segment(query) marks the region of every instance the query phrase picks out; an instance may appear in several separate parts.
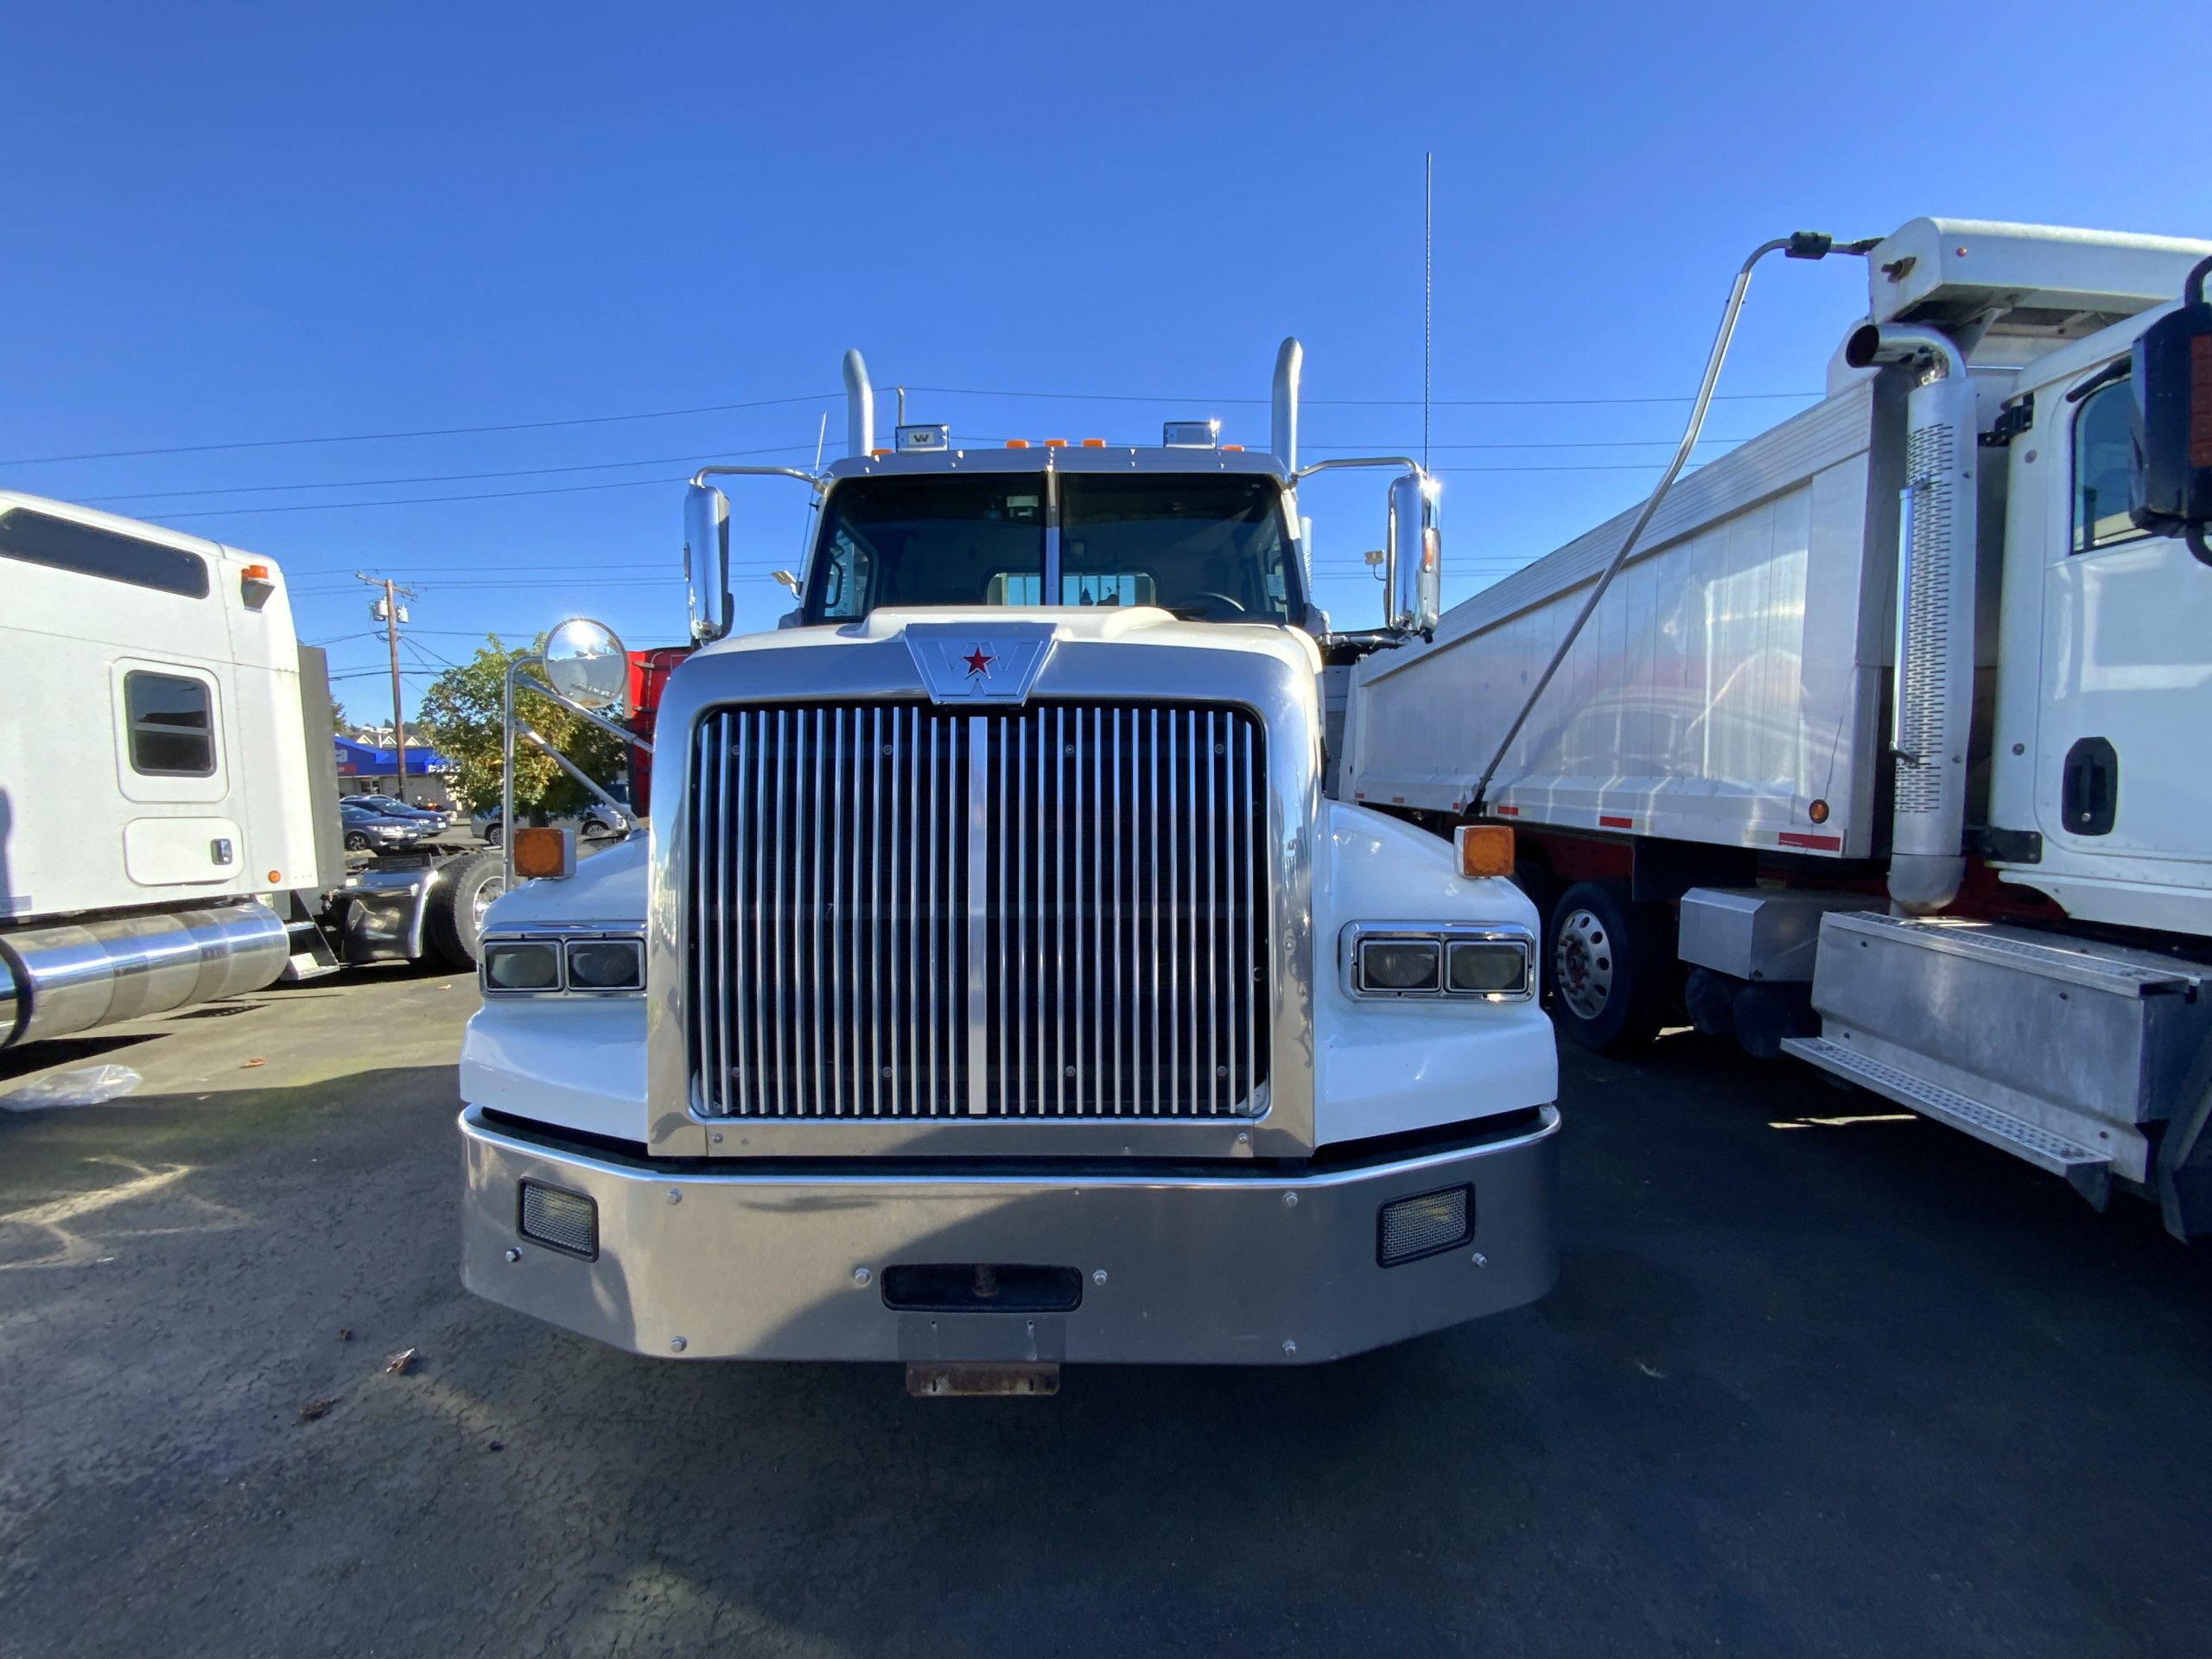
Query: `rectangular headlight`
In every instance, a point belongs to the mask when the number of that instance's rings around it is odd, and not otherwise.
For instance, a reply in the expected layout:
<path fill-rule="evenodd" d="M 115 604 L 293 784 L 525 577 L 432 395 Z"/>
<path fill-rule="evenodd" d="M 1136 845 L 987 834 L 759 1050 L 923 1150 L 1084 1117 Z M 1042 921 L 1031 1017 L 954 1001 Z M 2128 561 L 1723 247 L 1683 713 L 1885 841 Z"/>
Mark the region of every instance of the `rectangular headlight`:
<path fill-rule="evenodd" d="M 558 941 L 488 941 L 483 947 L 482 959 L 485 989 L 496 992 L 553 991 L 561 988 L 562 954 Z"/>
<path fill-rule="evenodd" d="M 1448 988 L 1454 994 L 1521 995 L 1528 989 L 1529 956 L 1526 947 L 1516 941 L 1454 941 L 1448 945 Z"/>
<path fill-rule="evenodd" d="M 571 991 L 613 991 L 642 989 L 644 968 L 641 942 L 632 939 L 575 939 L 567 943 L 567 985 Z"/>
<path fill-rule="evenodd" d="M 1369 939 L 1359 944 L 1358 969 L 1361 989 L 1372 993 L 1433 993 L 1440 988 L 1441 953 L 1439 943 L 1428 940 Z"/>

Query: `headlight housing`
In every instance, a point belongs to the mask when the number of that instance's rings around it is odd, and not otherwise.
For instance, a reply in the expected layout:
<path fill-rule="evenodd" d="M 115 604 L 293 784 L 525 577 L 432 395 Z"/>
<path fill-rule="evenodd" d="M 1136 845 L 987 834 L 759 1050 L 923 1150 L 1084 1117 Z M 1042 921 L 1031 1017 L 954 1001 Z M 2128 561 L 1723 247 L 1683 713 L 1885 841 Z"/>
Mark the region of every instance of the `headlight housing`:
<path fill-rule="evenodd" d="M 1344 929 L 1340 951 L 1345 990 L 1357 999 L 1503 1002 L 1530 1000 L 1535 992 L 1535 943 L 1528 930 L 1511 924 L 1353 923 Z"/>
<path fill-rule="evenodd" d="M 597 995 L 638 995 L 645 988 L 645 950 L 641 934 L 598 928 L 546 929 L 486 937 L 480 953 L 480 984 L 487 998 L 554 994 Z"/>

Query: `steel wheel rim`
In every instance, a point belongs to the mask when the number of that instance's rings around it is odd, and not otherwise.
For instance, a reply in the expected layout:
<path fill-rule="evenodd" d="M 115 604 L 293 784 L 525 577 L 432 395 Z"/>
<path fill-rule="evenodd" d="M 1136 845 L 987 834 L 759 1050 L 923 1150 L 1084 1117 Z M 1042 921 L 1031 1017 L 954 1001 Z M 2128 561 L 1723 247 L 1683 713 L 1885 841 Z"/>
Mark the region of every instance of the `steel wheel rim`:
<path fill-rule="evenodd" d="M 478 887 L 471 900 L 472 917 L 480 930 L 486 914 L 491 904 L 503 893 L 505 886 L 504 875 L 494 874 Z"/>
<path fill-rule="evenodd" d="M 1560 923 L 1554 950 L 1556 995 L 1579 1019 L 1593 1020 L 1602 1014 L 1609 1001 L 1614 976 L 1614 944 L 1605 924 L 1592 911 L 1578 908 Z"/>

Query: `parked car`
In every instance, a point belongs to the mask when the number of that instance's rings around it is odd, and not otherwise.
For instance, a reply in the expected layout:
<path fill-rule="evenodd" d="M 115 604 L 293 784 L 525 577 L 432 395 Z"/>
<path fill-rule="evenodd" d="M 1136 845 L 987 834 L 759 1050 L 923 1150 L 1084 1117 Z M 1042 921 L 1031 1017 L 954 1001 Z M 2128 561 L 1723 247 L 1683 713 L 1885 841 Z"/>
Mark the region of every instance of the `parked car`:
<path fill-rule="evenodd" d="M 594 801 L 578 812 L 554 817 L 548 822 L 575 826 L 580 841 L 626 837 L 637 825 L 632 815 Z M 471 814 L 471 825 L 476 834 L 489 845 L 499 846 L 504 837 L 500 807 L 496 804 Z"/>
<path fill-rule="evenodd" d="M 441 810 L 414 806 L 398 798 L 383 795 L 363 794 L 350 798 L 393 817 L 423 823 L 434 834 L 443 830 L 452 823 L 451 816 Z"/>
<path fill-rule="evenodd" d="M 426 826 L 416 821 L 398 817 L 377 810 L 357 797 L 340 799 L 340 809 L 345 848 L 351 851 L 376 851 L 397 850 L 411 846 L 426 836 Z"/>

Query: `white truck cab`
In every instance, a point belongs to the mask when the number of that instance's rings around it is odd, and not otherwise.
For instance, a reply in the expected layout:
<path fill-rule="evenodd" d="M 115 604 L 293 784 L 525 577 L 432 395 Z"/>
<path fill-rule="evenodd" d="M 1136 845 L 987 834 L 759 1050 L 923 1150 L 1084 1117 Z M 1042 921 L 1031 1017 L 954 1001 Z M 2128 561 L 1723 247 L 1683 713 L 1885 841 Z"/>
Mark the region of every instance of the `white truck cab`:
<path fill-rule="evenodd" d="M 1452 842 L 1323 794 L 1322 652 L 1295 497 L 1297 347 L 1285 342 L 1268 454 L 1220 445 L 1209 423 L 1173 423 L 1161 446 L 957 447 L 943 427 L 901 427 L 893 449 L 876 448 L 866 370 L 848 356 L 851 453 L 817 478 L 798 611 L 773 632 L 727 638 L 728 502 L 701 475 L 694 483 L 687 554 L 698 651 L 673 673 L 659 707 L 651 830 L 557 878 L 522 880 L 486 916 L 483 988 L 461 1058 L 467 1195 L 463 1277 L 478 1294 L 639 1353 L 706 1357 L 903 1360 L 923 1392 L 1048 1389 L 1062 1360 L 1301 1363 L 1355 1352 L 1531 1300 L 1554 1281 L 1555 1048 L 1534 995 L 1535 921 L 1495 830 Z M 1433 486 L 1395 460 L 1393 578 L 1408 627 L 1433 618 L 1439 541 Z"/>

